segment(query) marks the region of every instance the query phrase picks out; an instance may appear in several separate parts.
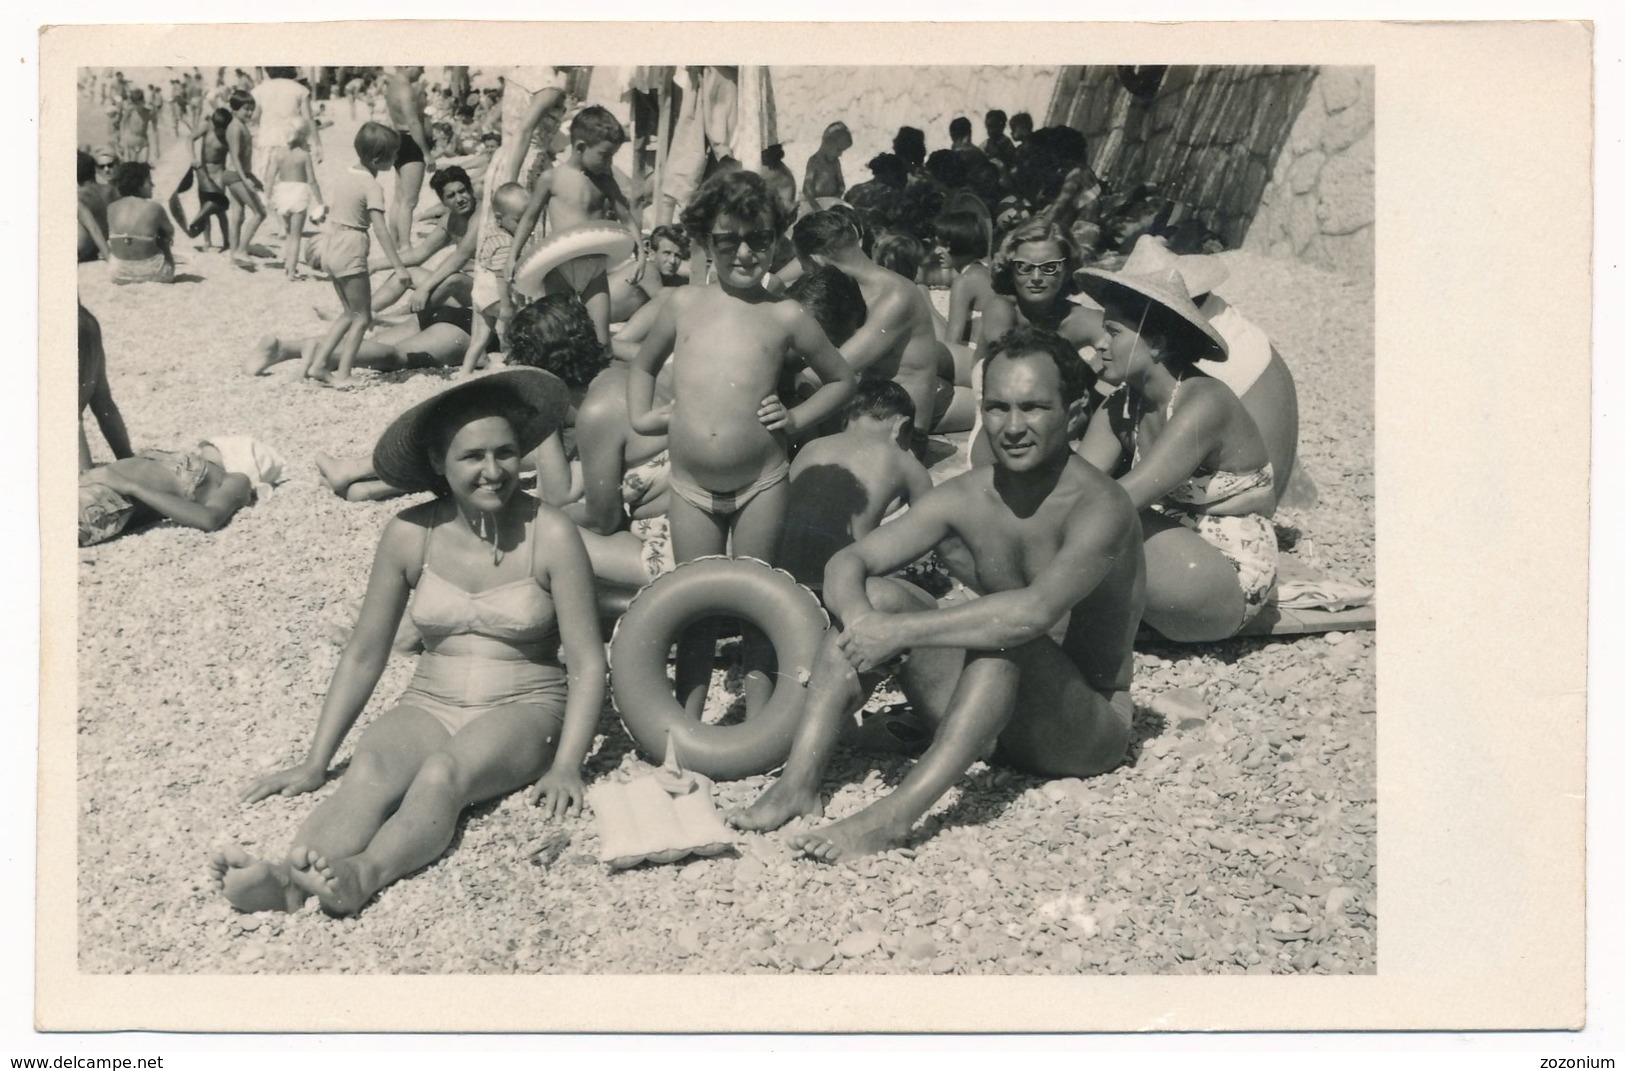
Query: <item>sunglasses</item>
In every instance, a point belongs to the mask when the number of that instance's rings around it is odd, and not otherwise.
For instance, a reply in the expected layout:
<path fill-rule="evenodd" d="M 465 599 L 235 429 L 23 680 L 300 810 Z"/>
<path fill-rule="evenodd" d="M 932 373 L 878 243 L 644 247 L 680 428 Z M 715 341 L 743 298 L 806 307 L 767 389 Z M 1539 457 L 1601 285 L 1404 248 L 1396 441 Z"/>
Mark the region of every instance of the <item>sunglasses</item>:
<path fill-rule="evenodd" d="M 710 239 L 717 252 L 731 255 L 737 252 L 741 245 L 748 245 L 751 250 L 760 253 L 766 253 L 773 249 L 777 240 L 777 233 L 770 229 L 762 229 L 742 235 L 730 232 L 714 232 L 710 234 Z"/>
<path fill-rule="evenodd" d="M 1021 260 L 1011 260 L 1011 267 L 1017 276 L 1030 276 L 1036 272 L 1045 277 L 1054 277 L 1060 273 L 1065 264 L 1065 259 L 1034 263 Z"/>
<path fill-rule="evenodd" d="M 117 164 L 112 162 L 107 163 L 100 163 L 96 165 L 96 170 L 110 171 L 116 169 Z"/>

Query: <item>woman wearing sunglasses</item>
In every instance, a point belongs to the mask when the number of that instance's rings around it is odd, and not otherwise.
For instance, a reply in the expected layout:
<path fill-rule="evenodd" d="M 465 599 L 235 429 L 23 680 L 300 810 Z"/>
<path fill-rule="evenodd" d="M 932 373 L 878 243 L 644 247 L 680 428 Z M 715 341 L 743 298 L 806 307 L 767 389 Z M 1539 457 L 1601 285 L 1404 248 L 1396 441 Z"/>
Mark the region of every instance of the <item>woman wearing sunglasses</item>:
<path fill-rule="evenodd" d="M 1101 311 L 1068 300 L 1077 291 L 1074 275 L 1083 266 L 1081 256 L 1066 231 L 1047 219 L 1033 218 L 1007 233 L 993 260 L 992 279 L 995 297 L 983 312 L 982 338 L 994 339 L 1015 326 L 1032 326 L 1052 331 L 1071 341 L 1096 371 L 1100 368 L 1094 349 L 1106 342 Z"/>

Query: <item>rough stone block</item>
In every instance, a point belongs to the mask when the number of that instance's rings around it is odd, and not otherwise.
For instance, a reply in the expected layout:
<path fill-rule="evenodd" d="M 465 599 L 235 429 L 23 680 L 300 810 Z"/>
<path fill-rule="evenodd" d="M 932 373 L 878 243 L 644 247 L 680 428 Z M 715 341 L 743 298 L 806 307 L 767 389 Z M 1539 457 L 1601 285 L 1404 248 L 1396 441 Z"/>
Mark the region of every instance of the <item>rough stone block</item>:
<path fill-rule="evenodd" d="M 1365 136 L 1343 153 L 1327 161 L 1319 176 L 1321 231 L 1330 235 L 1350 234 L 1374 222 L 1374 191 L 1375 173 L 1373 155 L 1374 137 L 1369 130 Z"/>
<path fill-rule="evenodd" d="M 1326 155 L 1315 150 L 1298 157 L 1291 165 L 1288 178 L 1293 193 L 1298 194 L 1306 193 L 1314 188 L 1316 181 L 1327 161 Z"/>
<path fill-rule="evenodd" d="M 1301 254 L 1320 233 L 1320 222 L 1317 217 L 1316 202 L 1308 195 L 1299 195 L 1294 197 L 1288 209 L 1287 224 L 1289 236 L 1295 251 Z"/>
<path fill-rule="evenodd" d="M 1327 67 L 1322 69 L 1318 81 L 1327 113 L 1336 114 L 1352 106 L 1362 98 L 1368 96 L 1361 71 L 1357 68 L 1341 67 Z"/>
<path fill-rule="evenodd" d="M 1350 107 L 1327 117 L 1321 133 L 1320 145 L 1327 154 L 1339 153 L 1353 144 L 1364 134 L 1372 128 L 1373 122 L 1371 111 L 1362 107 Z"/>

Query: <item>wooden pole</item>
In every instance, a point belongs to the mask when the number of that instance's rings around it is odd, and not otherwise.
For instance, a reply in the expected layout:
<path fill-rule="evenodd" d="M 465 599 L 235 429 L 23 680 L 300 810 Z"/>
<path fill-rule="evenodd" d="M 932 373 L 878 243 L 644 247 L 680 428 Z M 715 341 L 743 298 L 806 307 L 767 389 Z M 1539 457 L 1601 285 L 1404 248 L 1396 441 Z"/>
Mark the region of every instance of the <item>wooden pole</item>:
<path fill-rule="evenodd" d="M 655 225 L 660 226 L 671 222 L 664 192 L 665 166 L 670 137 L 671 98 L 674 79 L 671 73 L 662 80 L 659 91 L 655 168 L 653 190 L 653 201 L 655 208 Z"/>

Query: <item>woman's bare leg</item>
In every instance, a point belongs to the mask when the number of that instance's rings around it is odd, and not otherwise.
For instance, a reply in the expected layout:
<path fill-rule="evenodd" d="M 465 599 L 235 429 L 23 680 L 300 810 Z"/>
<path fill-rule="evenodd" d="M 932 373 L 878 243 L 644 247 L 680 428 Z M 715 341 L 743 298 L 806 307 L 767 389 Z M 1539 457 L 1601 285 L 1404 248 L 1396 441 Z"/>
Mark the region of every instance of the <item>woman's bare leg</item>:
<path fill-rule="evenodd" d="M 486 712 L 424 758 L 395 812 L 383 823 L 364 850 L 342 856 L 330 855 L 313 858 L 307 873 L 326 910 L 338 914 L 354 914 L 381 889 L 438 859 L 450 844 L 462 809 L 528 785 L 545 772 L 557 747 L 560 718 L 557 708 L 535 704 L 515 704 Z"/>
<path fill-rule="evenodd" d="M 1149 511 L 1142 514 L 1147 582 L 1144 621 L 1170 640 L 1181 642 L 1203 642 L 1230 637 L 1240 626 L 1246 606 L 1236 570 L 1220 552 L 1194 532 Z"/>

